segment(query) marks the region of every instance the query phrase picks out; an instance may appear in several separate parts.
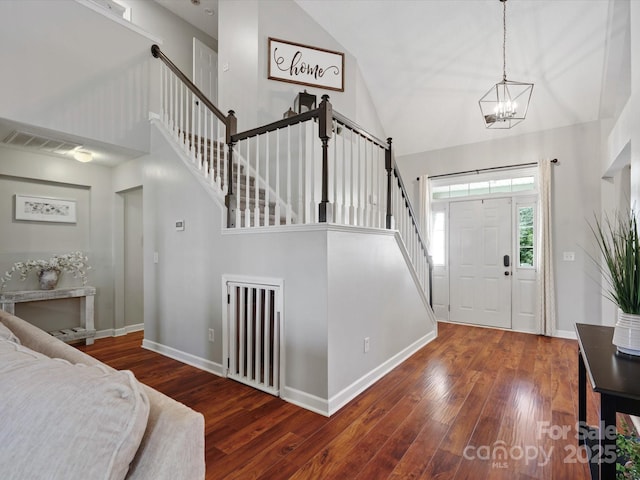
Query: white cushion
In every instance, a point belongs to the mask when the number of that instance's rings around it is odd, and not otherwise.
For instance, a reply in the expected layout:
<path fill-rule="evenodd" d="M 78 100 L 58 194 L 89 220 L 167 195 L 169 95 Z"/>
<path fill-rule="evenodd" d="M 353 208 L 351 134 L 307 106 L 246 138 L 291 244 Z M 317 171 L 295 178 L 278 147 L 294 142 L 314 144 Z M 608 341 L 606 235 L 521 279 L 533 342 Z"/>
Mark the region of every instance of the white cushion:
<path fill-rule="evenodd" d="M 149 410 L 148 398 L 130 371 L 112 371 L 102 366 L 75 365 L 60 359 L 52 359 L 0 337 L 0 469 L 0 478 L 63 480 L 124 479 L 145 431 Z"/>

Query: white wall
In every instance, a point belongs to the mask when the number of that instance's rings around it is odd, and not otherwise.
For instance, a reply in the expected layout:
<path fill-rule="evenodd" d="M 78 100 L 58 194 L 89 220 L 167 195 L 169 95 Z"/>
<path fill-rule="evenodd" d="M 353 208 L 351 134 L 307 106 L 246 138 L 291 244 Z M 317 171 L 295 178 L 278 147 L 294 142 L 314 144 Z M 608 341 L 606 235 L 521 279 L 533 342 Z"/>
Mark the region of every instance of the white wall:
<path fill-rule="evenodd" d="M 601 298 L 599 276 L 592 260 L 596 247 L 588 224 L 600 214 L 601 141 L 599 122 L 585 124 L 507 138 L 503 140 L 466 145 L 400 157 L 397 162 L 407 187 L 411 192 L 415 206 L 418 192 L 416 177 L 423 174 L 436 175 L 483 168 L 533 162 L 543 159 L 557 158 L 559 162 L 552 169 L 553 222 L 554 232 L 553 241 L 556 288 L 557 330 L 573 333 L 575 322 L 600 324 Z M 564 251 L 573 251 L 576 255 L 574 263 L 562 261 Z"/>
<path fill-rule="evenodd" d="M 407 274 L 407 264 L 396 242 L 396 234 L 377 231 L 362 232 L 347 229 L 328 232 L 328 285 L 329 289 L 328 336 L 328 349 L 329 374 L 328 395 L 338 406 L 341 402 L 340 393 L 351 387 L 355 380 L 365 377 L 402 351 L 419 342 L 427 343 L 436 336 L 435 318 L 428 310 L 411 276 Z M 364 352 L 364 338 L 369 338 L 369 352 Z"/>
<path fill-rule="evenodd" d="M 268 230 L 251 232 L 222 231 L 223 209 L 181 161 L 160 131 L 153 128 L 151 155 L 126 167 L 130 173 L 141 172 L 144 198 L 145 342 L 178 357 L 221 373 L 227 361 L 223 358 L 223 312 L 227 305 L 222 296 L 222 279 L 224 275 L 283 279 L 284 309 L 284 350 L 286 366 L 283 397 L 325 413 L 329 412 L 329 397 L 350 386 L 374 369 L 421 339 L 425 342 L 435 336 L 435 325 L 419 295 L 393 234 L 386 232 L 366 235 L 333 231 L 325 226 L 300 226 L 289 231 Z M 352 340 L 360 347 L 365 335 L 372 338 L 371 355 L 354 355 Z M 185 220 L 185 231 L 175 231 L 175 220 Z M 216 331 L 216 342 L 209 342 L 207 334 L 210 327 Z M 359 243 L 364 237 L 370 248 L 363 248 Z M 153 261 L 154 251 L 158 253 L 158 264 Z"/>
<path fill-rule="evenodd" d="M 631 1 L 630 6 L 631 22 L 630 20 L 631 54 L 631 96 L 629 100 L 630 104 L 630 138 L 631 190 L 631 205 L 636 207 L 640 205 L 640 97 L 640 2 Z"/>
<path fill-rule="evenodd" d="M 113 327 L 113 269 L 112 248 L 111 169 L 52 156 L 0 147 L 0 273 L 7 271 L 14 262 L 36 259 L 48 259 L 51 255 L 80 250 L 87 254 L 92 269 L 88 271 L 88 284 L 97 288 L 95 303 L 95 321 L 97 330 Z M 64 224 L 16 221 L 13 217 L 14 194 L 23 194 L 71 199 L 76 201 L 78 220 L 76 224 Z M 35 324 L 49 330 L 79 326 L 79 309 L 77 300 L 70 300 L 17 305 L 16 312 Z M 25 282 L 21 282 L 18 274 L 14 275 L 6 290 L 38 289 L 37 279 L 33 273 Z M 60 287 L 81 285 L 81 281 L 64 273 L 59 282 Z"/>
<path fill-rule="evenodd" d="M 625 0 L 614 0 L 612 12 L 611 25 L 615 27 L 609 42 L 612 51 L 607 54 L 616 60 L 620 57 L 619 63 L 611 62 L 607 65 L 612 71 L 609 82 L 605 84 L 604 98 L 616 99 L 616 104 L 611 109 L 613 118 L 608 118 L 603 123 L 603 136 L 606 140 L 606 148 L 603 154 L 601 169 L 605 178 L 602 184 L 602 214 L 612 216 L 617 211 L 624 211 L 630 207 L 637 212 L 640 204 L 640 131 L 640 48 L 640 5 L 636 2 Z M 602 316 L 604 325 L 613 325 L 616 318 L 617 307 L 607 299 L 602 301 Z M 606 282 L 603 278 L 603 289 L 607 288 Z"/>
<path fill-rule="evenodd" d="M 0 90 L 4 93 L 0 108 L 0 117 L 65 133 L 70 135 L 117 145 L 140 151 L 148 150 L 149 72 L 151 39 L 115 22 L 72 0 L 53 1 L 34 0 L 29 2 L 7 1 L 0 2 L 0 43 L 6 47 L 0 50 L 0 60 L 4 71 L 13 73 L 0 76 Z"/>
<path fill-rule="evenodd" d="M 204 32 L 193 26 L 163 7 L 155 1 L 143 0 L 127 0 L 127 4 L 131 7 L 131 22 L 152 33 L 160 38 L 162 42 L 161 49 L 188 77 L 192 78 L 193 37 L 197 38 L 215 51 L 217 51 L 217 40 L 211 36 L 212 32 Z"/>
<path fill-rule="evenodd" d="M 292 0 L 247 0 L 240 2 L 229 0 L 219 0 L 219 66 L 229 65 L 228 71 L 219 68 L 219 95 L 221 109 L 225 112 L 233 108 L 238 119 L 238 130 L 242 131 L 281 119 L 286 111 L 293 106 L 296 95 L 306 89 L 310 93 L 317 96 L 318 105 L 323 94 L 328 94 L 334 109 L 381 138 L 385 137 L 358 66 L 356 59 L 323 29 L 301 8 Z M 340 92 L 282 82 L 268 79 L 268 37 L 285 40 L 345 53 L 345 92 Z"/>
<path fill-rule="evenodd" d="M 160 41 L 163 50 L 188 77 L 192 75 L 192 40 L 194 36 L 215 50 L 217 46 L 216 40 L 187 23 L 152 0 L 135 0 L 128 2 L 132 8 L 132 21 L 144 30 L 129 28 L 73 0 L 0 1 L 0 44 L 5 45 L 0 51 L 0 60 L 3 70 L 14 74 L 0 76 L 0 90 L 6 92 L 0 105 L 0 117 L 45 128 L 73 136 L 116 145 L 142 152 L 149 151 L 149 110 L 158 111 L 159 62 L 150 55 L 150 45 Z"/>

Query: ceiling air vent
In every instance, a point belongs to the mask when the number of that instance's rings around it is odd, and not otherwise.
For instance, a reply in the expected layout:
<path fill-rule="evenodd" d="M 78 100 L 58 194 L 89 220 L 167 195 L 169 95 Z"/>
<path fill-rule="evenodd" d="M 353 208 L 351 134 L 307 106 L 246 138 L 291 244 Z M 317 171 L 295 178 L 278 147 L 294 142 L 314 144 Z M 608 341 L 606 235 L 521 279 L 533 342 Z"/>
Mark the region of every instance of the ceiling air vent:
<path fill-rule="evenodd" d="M 32 149 L 55 154 L 64 155 L 80 147 L 80 144 L 49 138 L 39 135 L 32 134 L 27 132 L 13 131 L 3 141 L 4 144 L 17 147 Z"/>

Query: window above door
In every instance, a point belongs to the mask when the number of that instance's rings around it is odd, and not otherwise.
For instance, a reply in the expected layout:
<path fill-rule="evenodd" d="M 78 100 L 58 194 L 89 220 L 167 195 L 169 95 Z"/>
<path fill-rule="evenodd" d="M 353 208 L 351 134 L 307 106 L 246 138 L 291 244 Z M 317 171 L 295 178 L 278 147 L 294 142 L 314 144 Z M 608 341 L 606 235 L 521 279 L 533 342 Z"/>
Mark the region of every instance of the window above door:
<path fill-rule="evenodd" d="M 470 175 L 446 177 L 430 180 L 431 201 L 458 199 L 464 197 L 478 197 L 511 195 L 522 193 L 530 194 L 536 191 L 536 168 L 513 169 L 497 172 L 486 172 Z"/>

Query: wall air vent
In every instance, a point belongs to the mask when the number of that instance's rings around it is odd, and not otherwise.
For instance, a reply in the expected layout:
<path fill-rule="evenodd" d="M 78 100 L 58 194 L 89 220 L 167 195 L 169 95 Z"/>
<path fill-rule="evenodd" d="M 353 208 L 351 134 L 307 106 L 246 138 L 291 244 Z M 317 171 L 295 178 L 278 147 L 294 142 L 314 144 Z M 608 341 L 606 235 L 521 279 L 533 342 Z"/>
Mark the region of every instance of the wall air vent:
<path fill-rule="evenodd" d="M 21 131 L 12 131 L 3 141 L 4 144 L 16 147 L 39 150 L 39 151 L 63 155 L 67 154 L 81 146 L 80 144 L 49 138 L 43 136 Z"/>

